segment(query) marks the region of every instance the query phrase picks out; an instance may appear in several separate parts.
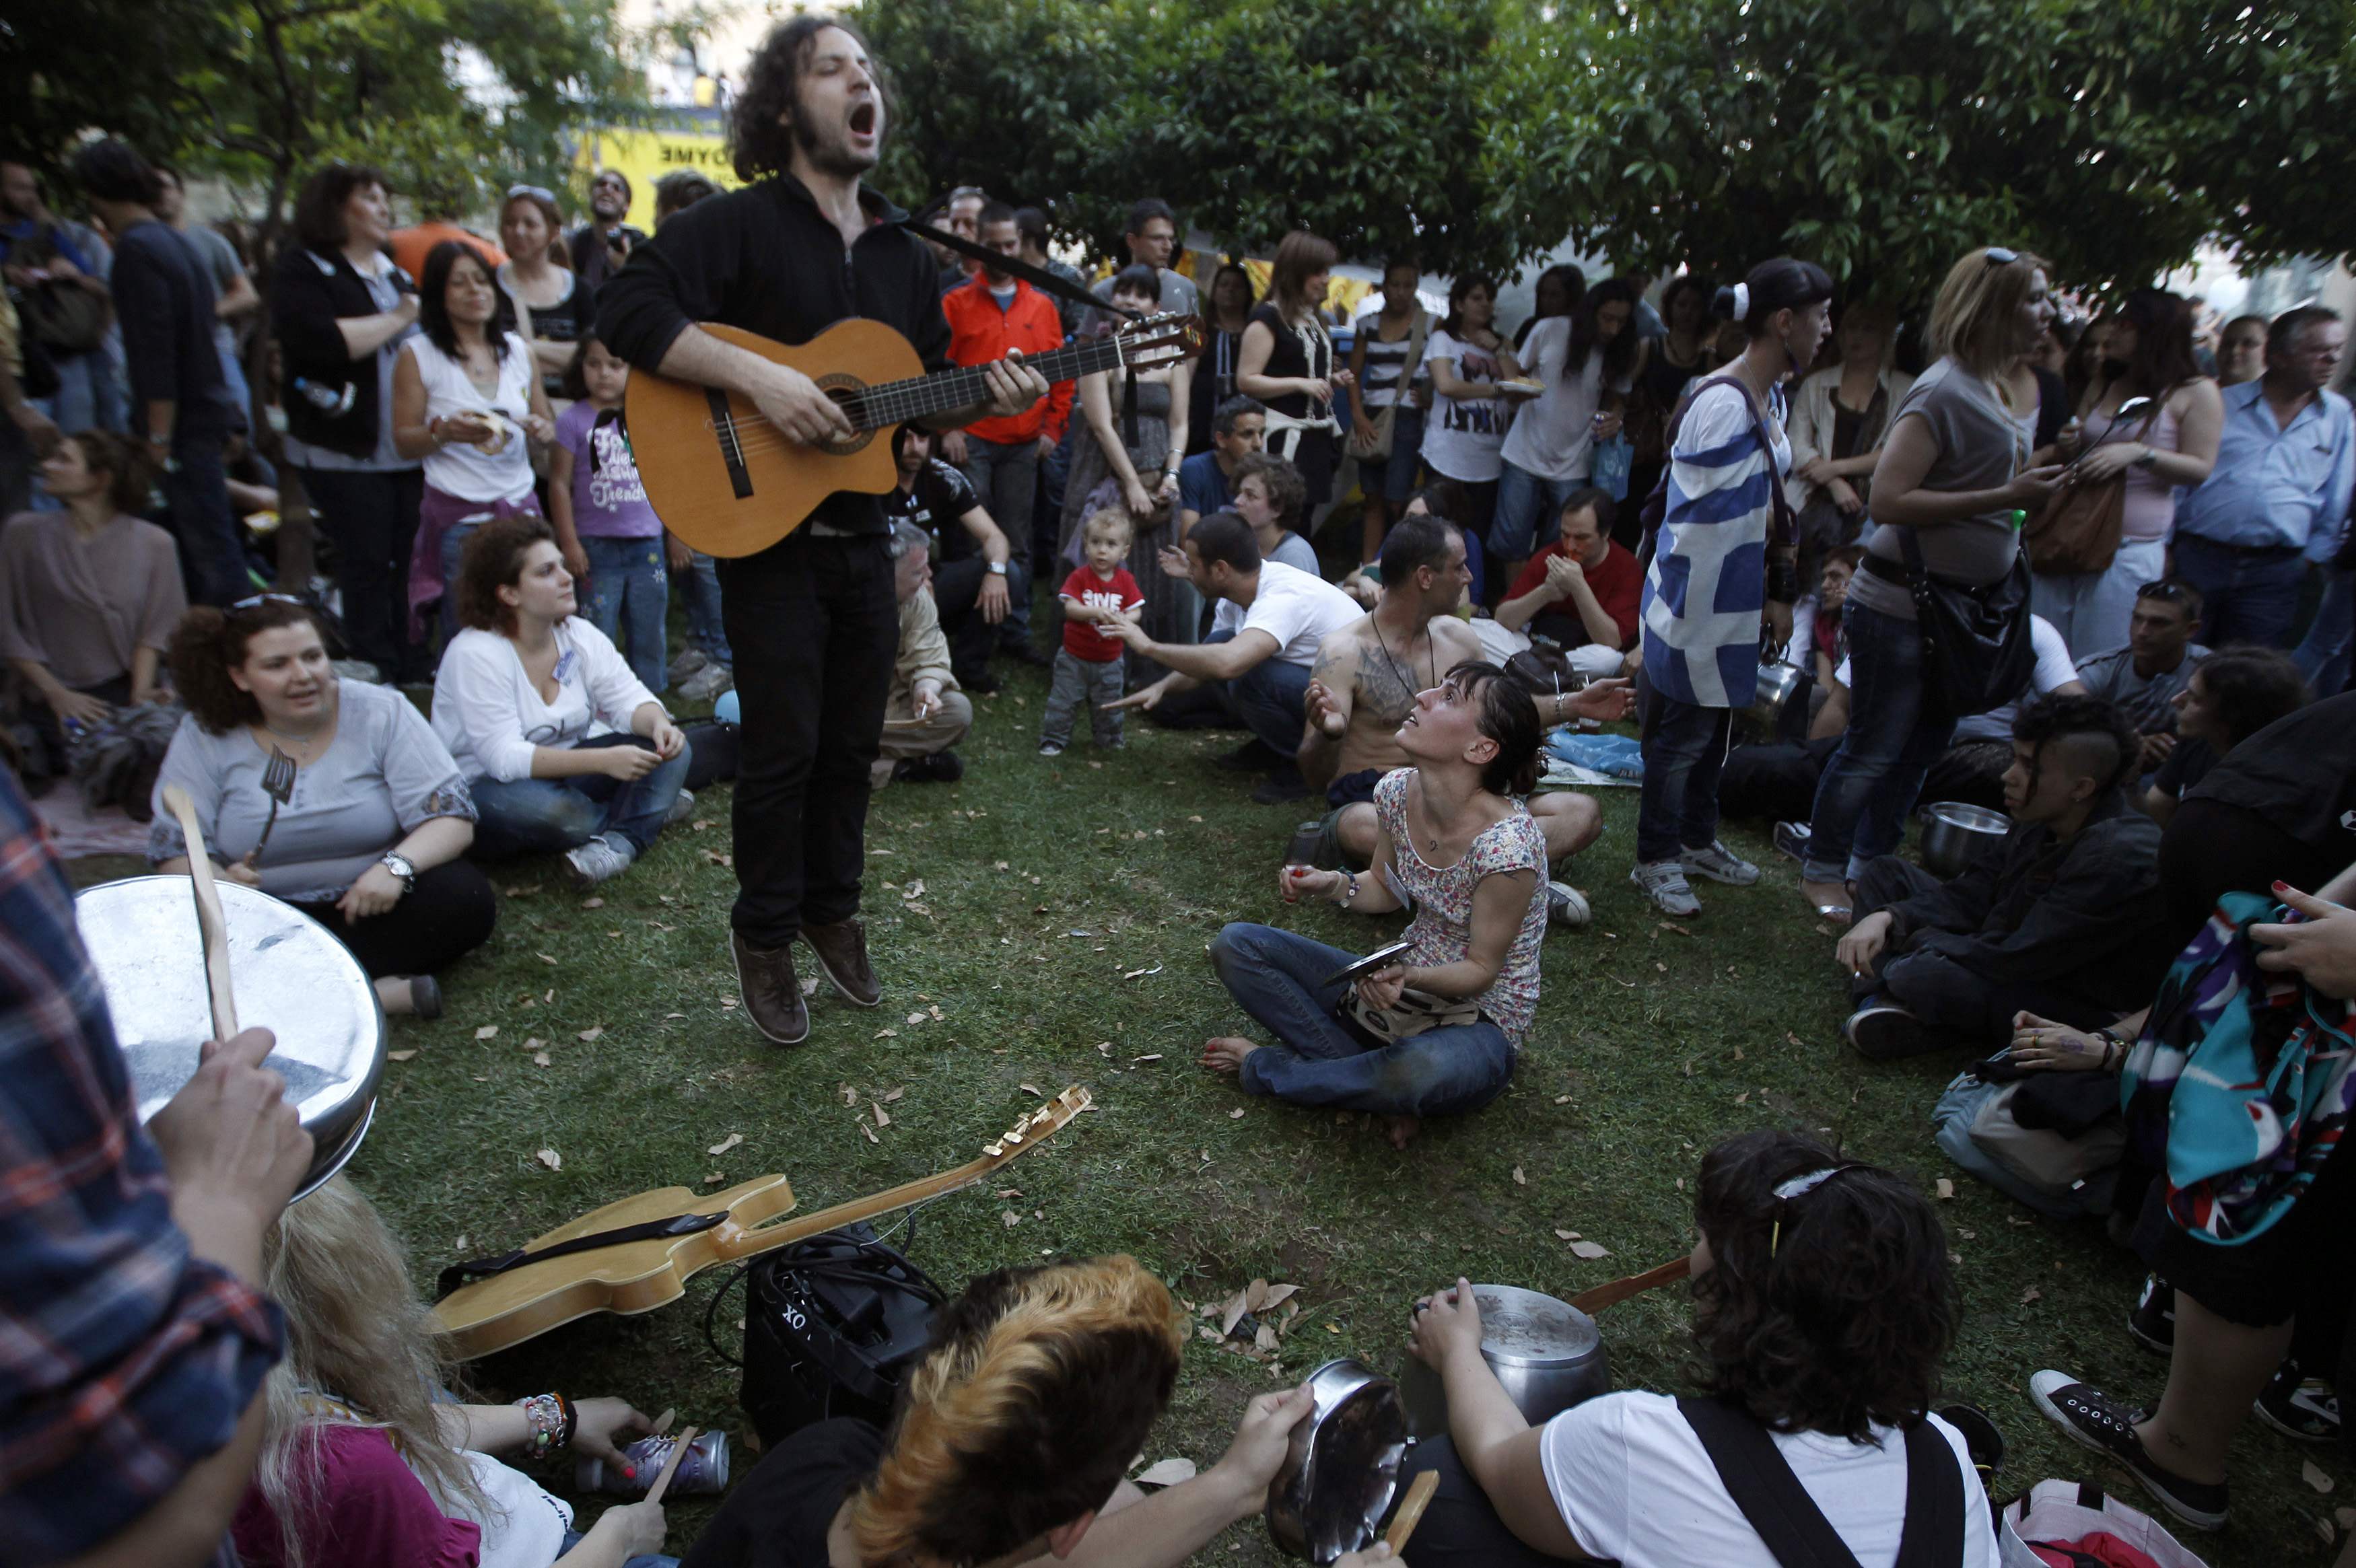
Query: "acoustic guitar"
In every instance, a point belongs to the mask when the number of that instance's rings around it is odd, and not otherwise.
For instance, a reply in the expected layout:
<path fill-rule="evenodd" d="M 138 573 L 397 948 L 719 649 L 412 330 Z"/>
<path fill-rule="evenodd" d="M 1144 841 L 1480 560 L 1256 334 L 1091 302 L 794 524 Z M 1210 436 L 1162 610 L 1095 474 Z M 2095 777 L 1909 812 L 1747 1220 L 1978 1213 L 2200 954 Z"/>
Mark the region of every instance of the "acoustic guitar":
<path fill-rule="evenodd" d="M 631 449 L 648 502 L 668 528 L 700 552 L 720 558 L 750 555 L 790 535 L 829 495 L 846 490 L 880 495 L 894 489 L 897 478 L 891 437 L 900 423 L 979 405 L 987 398 L 984 367 L 963 367 L 926 375 L 914 347 L 891 326 L 851 317 L 804 344 L 789 347 L 731 326 L 705 323 L 701 331 L 808 376 L 841 406 L 855 430 L 851 437 L 820 445 L 804 445 L 775 428 L 741 395 L 637 370 L 629 379 L 625 412 Z M 1198 316 L 1164 315 L 1129 323 L 1109 336 L 1074 344 L 1023 361 L 1053 384 L 1102 370 L 1149 368 L 1200 354 L 1205 336 Z"/>
<path fill-rule="evenodd" d="M 678 1300 L 689 1277 L 709 1266 L 740 1260 L 980 1183 L 1003 1166 L 1041 1145 L 1093 1104 L 1087 1089 L 1074 1085 L 1023 1118 L 966 1165 L 782 1223 L 771 1223 L 797 1204 L 787 1177 L 769 1174 L 703 1198 L 680 1186 L 648 1191 L 598 1209 L 503 1255 L 455 1265 L 443 1273 L 435 1318 L 462 1360 L 488 1355 L 595 1312 L 637 1315 Z"/>

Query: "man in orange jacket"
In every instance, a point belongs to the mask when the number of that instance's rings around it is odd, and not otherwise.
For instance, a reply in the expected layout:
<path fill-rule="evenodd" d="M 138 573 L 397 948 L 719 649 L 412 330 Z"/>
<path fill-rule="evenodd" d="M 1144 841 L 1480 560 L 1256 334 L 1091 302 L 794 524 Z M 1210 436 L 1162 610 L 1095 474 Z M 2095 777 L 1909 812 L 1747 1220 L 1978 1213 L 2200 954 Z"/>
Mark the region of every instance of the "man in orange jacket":
<path fill-rule="evenodd" d="M 1048 398 L 1017 415 L 980 421 L 942 439 L 943 456 L 961 468 L 980 501 L 1010 542 L 1010 611 L 1001 628 L 1001 646 L 1014 656 L 1044 667 L 1053 660 L 1032 646 L 1029 627 L 1032 522 L 1038 466 L 1063 438 L 1070 412 L 1074 383 L 1053 383 Z M 942 296 L 941 304 L 952 333 L 950 358 L 961 367 L 994 362 L 1012 347 L 1030 359 L 1061 347 L 1065 338 L 1055 304 L 1026 283 L 985 263 L 973 278 Z M 977 225 L 980 242 L 996 254 L 1012 257 L 1020 251 L 1019 229 L 1012 208 L 993 200 L 983 207 Z"/>

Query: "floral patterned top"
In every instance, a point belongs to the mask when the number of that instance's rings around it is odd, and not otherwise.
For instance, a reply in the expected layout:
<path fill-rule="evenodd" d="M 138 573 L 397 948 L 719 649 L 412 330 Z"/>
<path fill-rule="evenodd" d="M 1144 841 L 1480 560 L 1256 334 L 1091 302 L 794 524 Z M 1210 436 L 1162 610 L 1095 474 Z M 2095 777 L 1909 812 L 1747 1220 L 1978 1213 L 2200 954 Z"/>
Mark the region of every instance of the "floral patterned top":
<path fill-rule="evenodd" d="M 1380 827 L 1393 845 L 1400 891 L 1411 901 L 1415 912 L 1404 938 L 1412 944 L 1412 962 L 1424 966 L 1463 961 L 1469 952 L 1474 892 L 1480 880 L 1495 874 L 1529 870 L 1537 874 L 1530 902 L 1493 986 L 1477 999 L 1482 1010 L 1517 1048 L 1533 1018 L 1538 998 L 1540 947 L 1548 919 L 1546 891 L 1548 864 L 1542 831 L 1526 808 L 1481 832 L 1460 860 L 1449 867 L 1432 867 L 1417 853 L 1407 820 L 1408 794 L 1416 770 L 1405 767 L 1389 773 L 1375 786 L 1374 802 Z"/>

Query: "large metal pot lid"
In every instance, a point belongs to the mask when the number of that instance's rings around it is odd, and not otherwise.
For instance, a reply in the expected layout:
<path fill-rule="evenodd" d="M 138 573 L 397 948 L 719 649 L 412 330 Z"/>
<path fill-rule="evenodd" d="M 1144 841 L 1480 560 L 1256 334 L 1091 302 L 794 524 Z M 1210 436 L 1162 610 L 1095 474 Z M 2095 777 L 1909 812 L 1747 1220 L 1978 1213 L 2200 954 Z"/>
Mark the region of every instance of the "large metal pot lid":
<path fill-rule="evenodd" d="M 1529 1289 L 1502 1285 L 1476 1285 L 1472 1287 L 1481 1315 L 1483 1335 L 1482 1348 L 1484 1358 L 1494 1364 L 1537 1368 L 1569 1364 L 1591 1357 L 1601 1346 L 1601 1334 L 1594 1318 L 1564 1301 Z"/>
<path fill-rule="evenodd" d="M 369 979 L 351 952 L 307 914 L 260 891 L 217 878 L 228 931 L 232 984 L 241 1027 L 270 1029 L 276 1038 L 267 1065 L 286 1080 L 286 1095 L 325 1154 L 348 1152 L 358 1142 L 344 1136 L 367 1121 L 383 1072 L 387 1041 L 384 1017 Z M 127 1061 L 141 1121 L 145 1122 L 192 1078 L 212 1027 L 201 940 L 189 879 L 177 875 L 138 878 L 86 888 L 75 897 L 79 933 L 101 979 L 116 1037 Z"/>

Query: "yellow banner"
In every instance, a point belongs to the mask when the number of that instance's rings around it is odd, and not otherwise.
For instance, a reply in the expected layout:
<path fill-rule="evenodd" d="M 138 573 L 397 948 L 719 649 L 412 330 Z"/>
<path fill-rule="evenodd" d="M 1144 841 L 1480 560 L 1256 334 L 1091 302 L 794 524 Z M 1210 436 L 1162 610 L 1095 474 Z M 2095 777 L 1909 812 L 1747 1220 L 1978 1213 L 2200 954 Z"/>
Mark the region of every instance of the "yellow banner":
<path fill-rule="evenodd" d="M 724 136 L 666 130 L 614 130 L 596 133 L 584 155 L 584 176 L 603 169 L 616 169 L 627 176 L 632 187 L 632 203 L 626 221 L 649 233 L 654 228 L 654 183 L 665 175 L 687 169 L 701 174 L 724 190 L 742 185 L 731 165 Z"/>

